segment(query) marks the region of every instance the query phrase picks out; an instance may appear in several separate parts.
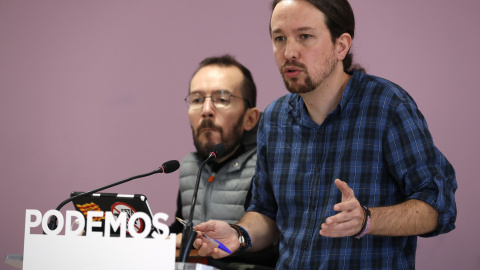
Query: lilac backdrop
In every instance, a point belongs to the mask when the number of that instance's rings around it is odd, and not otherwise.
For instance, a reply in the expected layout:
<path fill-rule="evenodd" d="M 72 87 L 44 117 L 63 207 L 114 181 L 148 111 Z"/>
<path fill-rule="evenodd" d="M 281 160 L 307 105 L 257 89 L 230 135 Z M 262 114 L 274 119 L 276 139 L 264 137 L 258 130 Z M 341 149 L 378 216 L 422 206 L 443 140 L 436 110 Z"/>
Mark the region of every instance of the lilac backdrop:
<path fill-rule="evenodd" d="M 26 209 L 39 209 L 42 213 L 54 208 L 74 190 L 88 190 L 155 169 L 163 162 L 172 159 L 181 160 L 186 153 L 194 149 L 183 99 L 187 93 L 188 81 L 198 62 L 206 56 L 231 53 L 251 69 L 259 89 L 258 106 L 262 110 L 275 98 L 286 93 L 275 65 L 268 33 L 269 1 L 231 1 L 213 0 L 191 1 L 152 1 L 106 0 L 67 1 L 55 0 L 33 1 L 0 0 L 0 230 L 0 254 L 2 261 L 5 253 L 23 253 L 24 214 Z M 390 79 L 404 87 L 415 99 L 427 119 L 435 142 L 455 167 L 459 184 L 456 195 L 458 212 L 457 229 L 449 234 L 429 239 L 420 239 L 417 257 L 417 269 L 480 269 L 480 215 L 476 193 L 480 187 L 474 168 L 479 165 L 479 122 L 474 101 L 480 97 L 475 81 L 480 55 L 476 50 L 480 45 L 478 33 L 480 2 L 476 0 L 450 1 L 419 1 L 351 0 L 358 21 L 354 49 L 356 60 L 365 66 L 370 73 Z M 154 212 L 164 212 L 174 217 L 178 172 L 167 175 L 157 175 L 113 188 L 110 192 L 143 193 L 148 197 Z M 2 262 L 0 269 L 14 269 Z"/>

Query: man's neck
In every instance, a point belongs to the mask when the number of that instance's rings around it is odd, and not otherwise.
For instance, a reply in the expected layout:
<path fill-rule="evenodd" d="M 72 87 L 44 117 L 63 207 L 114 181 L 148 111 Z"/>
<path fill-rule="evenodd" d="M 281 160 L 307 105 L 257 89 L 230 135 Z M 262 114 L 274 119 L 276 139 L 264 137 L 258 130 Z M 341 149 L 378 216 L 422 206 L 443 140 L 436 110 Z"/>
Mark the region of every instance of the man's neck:
<path fill-rule="evenodd" d="M 230 158 L 238 149 L 240 146 L 240 144 L 238 145 L 230 152 L 225 154 L 222 158 L 218 159 L 214 159 L 213 161 L 217 163 L 222 163 L 226 160 Z"/>
<path fill-rule="evenodd" d="M 343 94 L 346 87 L 351 76 L 342 70 L 339 72 L 333 72 L 319 87 L 311 92 L 300 94 L 304 101 L 307 108 L 308 113 L 311 119 L 318 124 L 321 125 L 329 113 L 333 111 L 341 100 Z"/>

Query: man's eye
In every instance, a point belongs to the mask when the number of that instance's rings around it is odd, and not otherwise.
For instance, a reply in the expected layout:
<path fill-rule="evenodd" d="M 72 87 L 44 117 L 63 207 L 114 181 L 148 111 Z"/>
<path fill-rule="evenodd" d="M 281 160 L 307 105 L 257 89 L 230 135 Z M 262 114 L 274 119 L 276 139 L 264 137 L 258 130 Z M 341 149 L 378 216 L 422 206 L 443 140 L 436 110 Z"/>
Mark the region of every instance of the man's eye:
<path fill-rule="evenodd" d="M 312 38 L 312 35 L 306 34 L 302 34 L 301 36 L 300 34 L 300 39 L 305 40 L 310 38 L 311 36 Z"/>
<path fill-rule="evenodd" d="M 285 37 L 281 36 L 278 36 L 274 38 L 275 43 L 276 42 L 280 42 L 285 40 Z"/>
<path fill-rule="evenodd" d="M 228 98 L 224 98 L 220 97 L 221 98 L 217 98 L 216 103 L 223 104 L 228 104 Z"/>
<path fill-rule="evenodd" d="M 192 100 L 191 98 L 191 103 L 194 104 L 198 104 L 202 103 L 202 99 L 200 98 L 193 98 Z"/>

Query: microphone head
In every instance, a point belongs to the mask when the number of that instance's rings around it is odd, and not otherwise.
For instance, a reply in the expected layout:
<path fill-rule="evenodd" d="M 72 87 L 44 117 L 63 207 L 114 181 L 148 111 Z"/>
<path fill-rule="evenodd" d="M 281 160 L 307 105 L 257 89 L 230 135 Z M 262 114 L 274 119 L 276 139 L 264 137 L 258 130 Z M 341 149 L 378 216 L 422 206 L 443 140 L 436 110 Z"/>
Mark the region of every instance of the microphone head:
<path fill-rule="evenodd" d="M 217 158 L 221 158 L 224 155 L 225 151 L 226 150 L 224 145 L 222 144 L 218 144 L 214 146 L 211 151 L 211 154 L 213 154 L 214 158 L 219 159 Z"/>
<path fill-rule="evenodd" d="M 163 173 L 170 173 L 175 171 L 180 167 L 180 163 L 176 160 L 171 160 L 162 164 L 161 168 L 163 168 Z"/>

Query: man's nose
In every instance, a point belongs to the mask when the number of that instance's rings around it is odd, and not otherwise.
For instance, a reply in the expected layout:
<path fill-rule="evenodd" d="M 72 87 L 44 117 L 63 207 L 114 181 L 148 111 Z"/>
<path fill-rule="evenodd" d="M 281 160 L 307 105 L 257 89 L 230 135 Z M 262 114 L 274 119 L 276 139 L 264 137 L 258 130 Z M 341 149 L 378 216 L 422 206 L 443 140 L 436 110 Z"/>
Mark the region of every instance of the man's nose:
<path fill-rule="evenodd" d="M 203 104 L 202 111 L 202 116 L 205 117 L 211 117 L 213 116 L 215 112 L 215 108 L 213 103 L 211 97 L 206 97 Z"/>
<path fill-rule="evenodd" d="M 285 50 L 284 55 L 286 59 L 290 60 L 295 59 L 299 59 L 299 55 L 298 48 L 297 49 L 298 44 L 296 44 L 295 40 L 289 39 L 286 44 L 285 46 Z"/>

